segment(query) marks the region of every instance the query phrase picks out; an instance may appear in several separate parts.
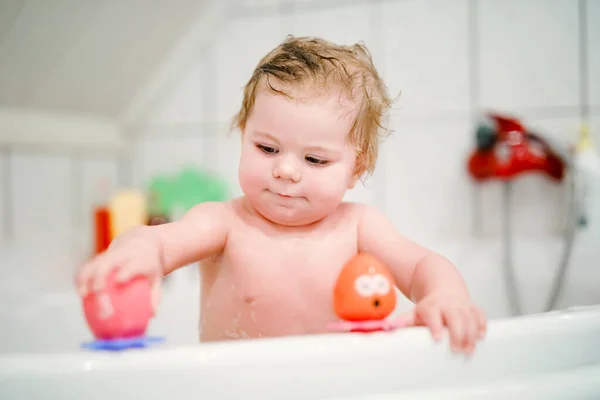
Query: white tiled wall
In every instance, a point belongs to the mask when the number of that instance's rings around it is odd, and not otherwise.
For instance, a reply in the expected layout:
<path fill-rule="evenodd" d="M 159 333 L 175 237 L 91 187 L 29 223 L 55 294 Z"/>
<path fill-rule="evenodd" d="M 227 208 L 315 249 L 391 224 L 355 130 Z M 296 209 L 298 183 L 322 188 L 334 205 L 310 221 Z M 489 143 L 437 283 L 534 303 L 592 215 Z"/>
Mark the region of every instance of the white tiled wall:
<path fill-rule="evenodd" d="M 0 195 L 0 216 L 0 243 L 6 240 L 9 234 L 7 225 L 8 221 L 7 220 L 6 209 L 11 206 L 7 202 L 5 185 L 10 182 L 5 182 L 7 177 L 7 158 L 4 152 L 0 151 Z"/>
<path fill-rule="evenodd" d="M 241 100 L 242 89 L 260 58 L 288 34 L 321 36 L 343 43 L 365 41 L 392 94 L 401 93 L 391 123 L 396 133 L 384 144 L 381 161 L 373 178 L 347 195 L 349 199 L 368 202 L 383 207 L 399 229 L 413 238 L 437 248 L 449 242 L 468 244 L 474 226 L 480 227 L 480 238 L 497 239 L 501 228 L 502 185 L 494 182 L 476 190 L 466 175 L 465 161 L 473 143 L 474 119 L 482 107 L 516 114 L 548 136 L 563 142 L 572 141 L 580 123 L 582 69 L 588 72 L 593 134 L 600 145 L 600 2 L 565 0 L 365 0 L 341 1 L 279 0 L 240 1 L 228 24 L 223 27 L 217 41 L 198 50 L 198 56 L 180 77 L 174 77 L 171 89 L 161 94 L 147 111 L 146 123 L 135 128 L 136 142 L 132 156 L 133 184 L 142 187 L 154 174 L 173 171 L 190 164 L 213 170 L 229 181 L 233 195 L 238 195 L 237 172 L 239 136 L 227 134 L 228 125 Z M 87 218 L 90 199 L 89 191 L 97 177 L 106 175 L 116 182 L 117 166 L 112 160 L 85 162 L 83 178 L 85 204 L 73 205 L 69 159 L 14 155 L 12 169 L 15 185 L 12 192 L 16 236 L 25 236 L 38 229 L 52 231 L 58 226 Z M 514 225 L 519 236 L 542 241 L 561 232 L 564 216 L 564 189 L 539 176 L 531 176 L 514 183 L 512 204 Z M 498 271 L 499 254 L 492 252 L 470 261 L 470 280 L 480 276 L 475 264 L 485 263 L 484 269 Z M 587 30 L 587 63 L 581 68 L 579 16 L 581 2 L 585 6 Z M 519 247 L 517 258 L 539 257 L 540 247 L 524 244 Z M 35 191 L 43 194 L 44 202 L 31 200 Z"/>
<path fill-rule="evenodd" d="M 401 1 L 385 2 L 381 5 L 382 45 L 382 59 L 377 67 L 381 69 L 384 77 L 393 93 L 401 92 L 400 100 L 397 105 L 399 118 L 415 114 L 425 116 L 428 120 L 435 119 L 436 115 L 447 113 L 460 113 L 461 117 L 469 111 L 469 79 L 468 0 L 445 1 L 441 0 L 424 0 L 422 1 Z"/>
<path fill-rule="evenodd" d="M 590 94 L 590 103 L 596 107 L 600 107 L 600 73 L 597 72 L 600 71 L 600 40 L 597 39 L 600 37 L 600 24 L 597 23 L 600 21 L 600 2 L 589 0 L 585 2 L 587 17 L 587 37 L 588 57 L 589 61 L 588 65 L 590 80 L 589 84 Z"/>
<path fill-rule="evenodd" d="M 484 106 L 520 111 L 529 108 L 570 107 L 579 105 L 579 63 L 578 40 L 578 2 L 570 0 L 546 0 L 506 1 L 484 0 L 477 3 L 479 17 L 478 28 L 480 33 L 481 75 L 481 101 Z"/>

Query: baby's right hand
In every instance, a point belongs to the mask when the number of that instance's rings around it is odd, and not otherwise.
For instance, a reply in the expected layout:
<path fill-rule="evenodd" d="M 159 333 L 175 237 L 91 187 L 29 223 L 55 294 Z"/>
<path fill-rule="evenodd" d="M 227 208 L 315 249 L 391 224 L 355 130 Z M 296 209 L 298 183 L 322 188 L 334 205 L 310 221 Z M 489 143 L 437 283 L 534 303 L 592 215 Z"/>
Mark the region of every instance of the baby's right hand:
<path fill-rule="evenodd" d="M 75 281 L 80 296 L 85 297 L 88 293 L 103 290 L 107 275 L 114 270 L 118 270 L 116 277 L 117 282 L 125 282 L 136 276 L 146 276 L 154 287 L 153 300 L 155 308 L 159 300 L 160 279 L 162 278 L 164 268 L 162 258 L 162 253 L 159 241 L 155 239 L 147 231 L 153 227 L 142 226 L 124 233 L 122 237 L 118 237 L 109 249 L 83 264 L 77 273 Z"/>

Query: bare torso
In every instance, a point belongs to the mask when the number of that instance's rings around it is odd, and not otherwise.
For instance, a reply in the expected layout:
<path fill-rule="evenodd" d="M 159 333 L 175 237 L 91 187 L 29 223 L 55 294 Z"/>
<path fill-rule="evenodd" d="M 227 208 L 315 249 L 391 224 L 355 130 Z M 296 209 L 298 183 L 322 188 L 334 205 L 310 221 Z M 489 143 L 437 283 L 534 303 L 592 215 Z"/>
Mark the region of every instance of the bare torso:
<path fill-rule="evenodd" d="M 357 253 L 357 205 L 343 203 L 333 214 L 309 229 L 279 229 L 247 209 L 239 199 L 230 203 L 234 221 L 223 253 L 202 263 L 201 318 L 200 325 L 202 341 L 268 337 L 323 333 L 327 322 L 336 320 L 332 304 L 333 289 L 339 272 L 345 263 Z"/>

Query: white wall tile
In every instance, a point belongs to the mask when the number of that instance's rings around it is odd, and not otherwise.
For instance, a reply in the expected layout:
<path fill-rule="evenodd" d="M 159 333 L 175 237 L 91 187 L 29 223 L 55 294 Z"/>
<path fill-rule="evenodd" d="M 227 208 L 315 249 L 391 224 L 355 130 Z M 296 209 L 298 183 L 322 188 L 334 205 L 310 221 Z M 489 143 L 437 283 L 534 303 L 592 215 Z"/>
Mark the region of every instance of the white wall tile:
<path fill-rule="evenodd" d="M 66 157 L 38 154 L 27 154 L 13 153 L 11 160 L 12 199 L 14 228 L 14 239 L 19 240 L 38 240 L 42 241 L 47 240 L 66 239 L 70 237 L 73 227 L 71 175 L 70 160 Z"/>
<path fill-rule="evenodd" d="M 281 0 L 237 0 L 237 5 L 244 9 L 266 8 L 274 9 L 278 8 Z"/>
<path fill-rule="evenodd" d="M 587 230 L 587 234 L 590 238 L 589 242 L 594 243 L 600 243 L 600 174 L 592 178 L 594 182 L 590 182 L 588 190 L 587 207 L 587 216 L 589 220 L 589 225 Z M 600 158 L 600 115 L 592 118 L 590 122 L 592 138 L 595 151 L 597 156 Z M 593 245 L 597 248 L 599 246 Z"/>
<path fill-rule="evenodd" d="M 377 199 L 378 192 L 377 187 L 375 182 L 377 172 L 372 176 L 357 182 L 354 188 L 347 191 L 344 197 L 344 201 L 361 203 L 366 204 L 377 206 L 379 205 Z"/>
<path fill-rule="evenodd" d="M 193 167 L 202 168 L 204 161 L 204 155 L 206 150 L 204 140 L 201 133 L 196 134 L 198 135 L 180 136 L 175 139 L 168 137 L 168 135 L 146 138 L 142 138 L 137 144 L 134 155 L 135 159 L 134 179 L 135 185 L 145 189 L 149 181 L 158 175 L 165 174 L 173 174 L 188 166 Z"/>
<path fill-rule="evenodd" d="M 542 135 L 546 138 L 560 145 L 564 148 L 572 146 L 577 139 L 580 129 L 582 125 L 579 116 L 575 115 L 571 117 L 554 117 L 550 116 L 545 118 L 540 116 L 530 115 L 526 111 L 517 114 L 520 119 L 525 123 L 528 128 Z"/>
<path fill-rule="evenodd" d="M 194 135 L 179 137 L 173 141 L 169 136 L 146 138 L 142 139 L 136 149 L 134 179 L 136 186 L 146 188 L 150 180 L 159 175 L 170 175 L 175 174 L 185 168 L 190 167 L 210 172 L 214 174 L 220 179 L 224 180 L 232 196 L 237 196 L 241 194 L 238 181 L 238 170 L 240 151 L 241 147 L 239 137 L 235 131 L 230 135 L 204 132 Z"/>
<path fill-rule="evenodd" d="M 589 63 L 588 66 L 590 104 L 598 106 L 600 105 L 600 24 L 597 22 L 600 21 L 600 2 L 593 0 L 586 0 L 587 10 L 587 35 Z"/>
<path fill-rule="evenodd" d="M 5 209 L 7 205 L 5 203 L 5 198 L 10 192 L 9 188 L 5 187 L 4 183 L 5 165 L 6 160 L 8 160 L 8 156 L 0 149 L 0 244 L 7 239 L 5 233 L 5 226 L 7 215 L 5 215 Z"/>
<path fill-rule="evenodd" d="M 500 108 L 512 111 L 527 107 L 546 107 L 577 106 L 579 102 L 578 54 L 578 33 L 577 2 L 570 0 L 551 0 L 545 1 L 533 0 L 511 1 L 482 0 L 477 3 L 479 11 L 479 48 L 481 72 L 481 101 L 485 107 Z"/>
<path fill-rule="evenodd" d="M 600 150 L 600 115 L 597 115 L 592 117 L 589 122 L 590 133 L 594 142 L 595 147 L 599 152 Z"/>
<path fill-rule="evenodd" d="M 270 5 L 268 6 L 277 5 L 280 3 L 280 0 L 237 0 L 237 3 L 242 6 L 252 7 L 252 6 L 256 7 Z"/>
<path fill-rule="evenodd" d="M 221 122 L 230 122 L 235 113 L 239 110 L 243 96 L 243 89 L 246 83 L 250 79 L 254 69 L 260 60 L 264 56 L 284 39 L 283 30 L 281 26 L 281 18 L 277 15 L 270 15 L 266 16 L 240 17 L 231 20 L 223 30 L 222 35 L 216 44 L 216 73 L 217 91 L 216 96 L 217 120 Z"/>
<path fill-rule="evenodd" d="M 469 104 L 468 70 L 467 1 L 423 0 L 413 1 L 384 2 L 382 6 L 384 51 L 383 76 L 393 94 L 402 93 L 397 106 L 403 114 L 433 114 L 446 112 L 467 111 Z"/>
<path fill-rule="evenodd" d="M 214 135 L 211 142 L 215 149 L 215 158 L 212 160 L 211 165 L 214 172 L 224 179 L 227 183 L 232 197 L 237 197 L 243 195 L 238 180 L 238 170 L 241 153 L 241 138 L 239 132 L 235 131 L 228 134 Z"/>
<path fill-rule="evenodd" d="M 520 207 L 520 218 L 516 228 L 522 233 L 528 233 L 532 235 L 561 234 L 567 222 L 569 193 L 566 179 L 561 182 L 557 182 L 546 178 L 537 177 L 529 177 L 516 185 L 521 194 Z M 576 142 L 582 124 L 578 117 L 566 118 L 552 118 L 528 117 L 527 113 L 523 113 L 522 119 L 528 128 L 550 141 L 553 145 L 558 147 L 558 151 L 567 157 Z"/>
<path fill-rule="evenodd" d="M 325 5 L 336 5 L 347 3 L 349 2 L 346 0 L 292 0 L 292 2 L 296 8 L 312 8 L 316 9 L 321 8 Z M 356 3 L 359 1 L 353 1 Z"/>
<path fill-rule="evenodd" d="M 351 45 L 362 40 L 368 46 L 372 42 L 370 26 L 370 8 L 368 4 L 355 3 L 344 6 L 339 6 L 327 8 L 299 8 L 292 15 L 286 16 L 284 25 L 286 32 L 295 36 L 317 36 L 339 44 Z"/>
<path fill-rule="evenodd" d="M 76 199 L 78 203 L 73 207 L 77 207 L 78 216 L 77 225 L 79 230 L 86 235 L 93 235 L 93 210 L 97 204 L 108 200 L 105 196 L 111 196 L 119 188 L 118 179 L 118 162 L 114 159 L 108 158 L 106 159 L 83 159 L 80 163 L 81 171 L 78 178 L 81 183 L 81 190 Z M 106 191 L 104 191 L 103 182 L 106 182 Z"/>
<path fill-rule="evenodd" d="M 386 211 L 400 231 L 416 240 L 430 243 L 443 236 L 461 237 L 467 235 L 469 227 L 471 203 L 469 196 L 471 184 L 466 174 L 466 159 L 471 131 L 469 120 L 464 118 L 448 123 L 408 123 L 396 117 L 394 121 L 395 132 L 384 147 L 387 158 L 385 175 L 386 179 Z"/>
<path fill-rule="evenodd" d="M 202 85 L 204 69 L 205 55 L 199 52 L 198 56 L 193 59 L 189 64 L 182 75 L 174 77 L 171 81 L 172 83 L 160 97 L 156 98 L 154 103 L 146 112 L 146 123 L 184 123 L 200 121 L 203 119 L 203 107 L 204 107 L 202 94 L 205 89 Z"/>

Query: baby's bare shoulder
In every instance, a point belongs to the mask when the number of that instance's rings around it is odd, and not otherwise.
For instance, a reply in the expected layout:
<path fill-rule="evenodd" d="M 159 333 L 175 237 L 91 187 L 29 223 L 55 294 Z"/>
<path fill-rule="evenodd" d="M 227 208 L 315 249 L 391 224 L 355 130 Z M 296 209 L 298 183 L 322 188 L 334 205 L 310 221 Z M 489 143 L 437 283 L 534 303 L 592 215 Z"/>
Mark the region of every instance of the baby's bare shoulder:
<path fill-rule="evenodd" d="M 188 222 L 195 223 L 199 220 L 206 221 L 213 221 L 221 223 L 228 223 L 234 216 L 233 208 L 230 201 L 223 202 L 211 201 L 209 202 L 203 202 L 196 205 L 186 214 L 183 220 Z"/>
<path fill-rule="evenodd" d="M 341 219 L 345 221 L 349 221 L 358 222 L 361 217 L 369 206 L 361 203 L 351 202 L 342 202 L 336 211 L 334 216 Z"/>

